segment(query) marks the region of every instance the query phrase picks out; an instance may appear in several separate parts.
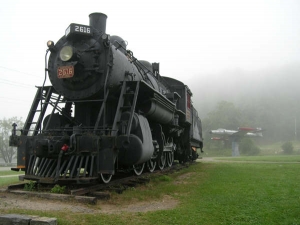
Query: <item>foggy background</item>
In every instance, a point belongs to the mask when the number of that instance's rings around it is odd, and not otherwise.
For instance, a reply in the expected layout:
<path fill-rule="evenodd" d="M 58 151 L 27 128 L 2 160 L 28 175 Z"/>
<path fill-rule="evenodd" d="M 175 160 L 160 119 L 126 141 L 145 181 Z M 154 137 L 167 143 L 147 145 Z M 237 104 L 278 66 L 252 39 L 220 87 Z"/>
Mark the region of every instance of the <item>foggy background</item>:
<path fill-rule="evenodd" d="M 106 33 L 120 36 L 129 43 L 127 48 L 133 51 L 135 58 L 152 62 L 159 62 L 161 75 L 175 78 L 187 84 L 193 93 L 193 102 L 203 122 L 203 127 L 205 134 L 210 129 L 216 129 L 222 126 L 227 129 L 236 129 L 240 126 L 262 127 L 266 129 L 265 138 L 272 141 L 279 140 L 297 139 L 300 125 L 299 83 L 300 65 L 300 2 L 291 0 L 280 1 L 248 0 L 172 1 L 101 1 L 88 0 L 79 2 L 71 1 L 15 1 L 1 1 L 0 16 L 0 27 L 1 31 L 0 42 L 0 99 L 1 105 L 0 118 L 22 117 L 25 121 L 36 91 L 35 86 L 41 86 L 44 80 L 46 41 L 51 40 L 57 42 L 63 35 L 70 23 L 89 24 L 89 13 L 101 12 L 107 15 Z M 217 111 L 221 101 L 229 103 L 228 107 L 240 113 L 240 119 L 234 122 L 212 121 L 211 113 Z M 50 84 L 47 77 L 46 84 Z"/>

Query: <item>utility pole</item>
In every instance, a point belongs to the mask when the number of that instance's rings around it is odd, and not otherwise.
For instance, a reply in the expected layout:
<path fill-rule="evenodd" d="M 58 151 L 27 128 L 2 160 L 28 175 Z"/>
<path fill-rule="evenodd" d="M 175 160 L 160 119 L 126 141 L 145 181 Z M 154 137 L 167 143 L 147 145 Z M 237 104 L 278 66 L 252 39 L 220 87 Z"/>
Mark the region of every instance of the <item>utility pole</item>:
<path fill-rule="evenodd" d="M 297 141 L 297 120 L 295 116 L 295 141 Z"/>

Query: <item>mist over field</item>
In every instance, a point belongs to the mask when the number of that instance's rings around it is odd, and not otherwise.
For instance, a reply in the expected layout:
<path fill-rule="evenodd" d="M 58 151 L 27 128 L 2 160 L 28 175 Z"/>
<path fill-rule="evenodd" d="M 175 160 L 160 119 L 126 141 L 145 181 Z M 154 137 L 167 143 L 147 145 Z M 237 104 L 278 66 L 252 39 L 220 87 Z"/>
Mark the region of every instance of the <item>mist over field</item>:
<path fill-rule="evenodd" d="M 299 88 L 300 80 L 300 65 L 296 63 L 283 66 L 250 71 L 246 71 L 241 69 L 228 70 L 213 74 L 200 74 L 194 78 L 198 82 L 190 82 L 189 86 L 193 93 L 193 102 L 203 122 L 203 130 L 206 132 L 211 129 L 217 129 L 219 125 L 223 124 L 216 121 L 213 128 L 211 124 L 206 122 L 212 112 L 218 110 L 218 105 L 222 102 L 232 103 L 234 108 L 238 113 L 241 119 L 236 121 L 237 124 L 227 123 L 227 127 L 221 127 L 227 129 L 236 129 L 241 126 L 260 127 L 265 128 L 264 138 L 271 141 L 284 141 L 297 139 L 300 132 L 298 123 L 300 122 L 300 92 Z M 223 111 L 225 117 L 230 112 Z"/>
<path fill-rule="evenodd" d="M 108 16 L 106 30 L 107 34 L 121 36 L 128 44 L 127 49 L 133 51 L 136 58 L 152 62 L 160 62 L 160 75 L 174 78 L 188 85 L 193 93 L 193 102 L 203 122 L 203 132 L 221 127 L 228 129 L 236 129 L 240 126 L 261 127 L 265 129 L 264 140 L 276 141 L 297 139 L 300 132 L 298 124 L 300 120 L 299 87 L 298 89 L 300 71 L 299 60 L 300 56 L 299 45 L 300 3 L 296 0 L 275 1 L 269 0 L 226 0 L 199 0 L 175 1 L 171 2 L 154 0 L 146 6 L 135 0 L 107 2 L 87 0 L 84 7 L 68 0 L 62 2 L 55 0 L 45 8 L 45 3 L 30 0 L 26 1 L 15 0 L 6 2 L 0 9 L 0 16 L 2 23 L 0 62 L 0 97 L 1 103 L 0 118 L 21 117 L 25 121 L 36 92 L 35 86 L 41 86 L 44 81 L 46 41 L 51 40 L 57 42 L 64 34 L 70 23 L 89 24 L 89 13 L 102 12 Z M 46 86 L 51 83 L 46 79 Z M 73 10 L 66 10 L 71 6 Z M 48 12 L 55 12 L 54 16 Z"/>

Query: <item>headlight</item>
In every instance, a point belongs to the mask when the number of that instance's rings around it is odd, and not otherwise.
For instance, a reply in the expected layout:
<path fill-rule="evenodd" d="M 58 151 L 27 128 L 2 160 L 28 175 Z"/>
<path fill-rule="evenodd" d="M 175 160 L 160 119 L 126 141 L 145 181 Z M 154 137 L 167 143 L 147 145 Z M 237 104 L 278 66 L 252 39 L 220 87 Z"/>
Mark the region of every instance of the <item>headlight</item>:
<path fill-rule="evenodd" d="M 61 60 L 63 61 L 67 61 L 71 59 L 74 53 L 73 52 L 73 48 L 70 46 L 64 46 L 60 51 L 60 55 L 59 55 Z"/>

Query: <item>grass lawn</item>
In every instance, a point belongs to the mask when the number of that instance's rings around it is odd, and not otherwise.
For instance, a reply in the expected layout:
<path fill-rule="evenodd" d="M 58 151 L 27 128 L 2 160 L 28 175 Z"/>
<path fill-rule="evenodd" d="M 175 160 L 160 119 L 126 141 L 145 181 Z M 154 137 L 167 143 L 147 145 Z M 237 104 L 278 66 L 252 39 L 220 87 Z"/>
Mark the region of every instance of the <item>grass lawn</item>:
<path fill-rule="evenodd" d="M 260 151 L 259 156 L 272 155 L 272 156 L 277 155 L 283 156 L 284 154 L 283 155 L 282 145 L 286 142 L 278 142 L 270 144 L 261 144 L 259 140 L 252 139 L 256 145 L 260 148 Z M 205 148 L 202 156 L 207 157 L 231 157 L 232 155 L 232 149 L 230 144 L 230 146 L 226 148 L 219 143 L 217 142 L 212 145 L 211 148 Z M 300 155 L 300 142 L 298 141 L 293 141 L 291 142 L 294 148 L 293 153 L 295 155 Z"/>
<path fill-rule="evenodd" d="M 123 206 L 135 202 L 156 200 L 160 199 L 164 196 L 168 196 L 179 201 L 179 205 L 175 209 L 147 212 L 138 212 L 134 213 L 126 212 L 120 212 L 120 214 L 86 214 L 67 212 L 33 211 L 18 209 L 4 209 L 4 213 L 24 213 L 42 216 L 57 217 L 59 225 L 76 224 L 188 224 L 300 224 L 300 164 L 294 163 L 280 163 L 286 161 L 284 160 L 277 163 L 232 163 L 228 162 L 218 163 L 198 163 L 182 171 L 166 176 L 162 176 L 152 180 L 149 184 L 136 188 L 125 191 L 122 195 L 114 194 L 108 203 Z M 91 209 L 101 209 L 101 203 L 95 206 L 90 206 Z M 284 159 L 291 160 L 283 157 Z"/>
<path fill-rule="evenodd" d="M 6 178 L 0 177 L 0 188 L 3 187 L 13 184 L 14 184 L 21 182 L 19 181 L 19 177 L 17 176 L 13 177 L 4 177 Z"/>
<path fill-rule="evenodd" d="M 19 172 L 8 170 L 3 170 L 5 171 L 0 171 L 0 183 L 0 188 L 8 185 L 13 184 L 20 182 L 19 179 L 18 175 L 22 175 L 25 173 L 23 172 Z M 7 177 L 1 177 L 2 176 L 8 176 L 11 175 L 15 175 L 17 176 Z"/>
<path fill-rule="evenodd" d="M 24 173 L 24 171 L 16 172 L 17 171 L 6 170 L 8 171 L 4 170 L 6 171 L 0 171 L 0 176 L 11 175 L 23 175 Z"/>
<path fill-rule="evenodd" d="M 297 163 L 295 162 L 299 163 L 300 161 L 300 155 L 269 155 L 265 156 L 250 156 L 232 157 L 220 157 L 214 158 L 218 160 L 235 161 L 257 161 L 274 162 L 278 162 Z"/>

